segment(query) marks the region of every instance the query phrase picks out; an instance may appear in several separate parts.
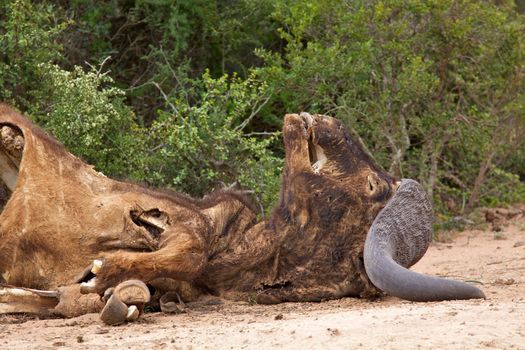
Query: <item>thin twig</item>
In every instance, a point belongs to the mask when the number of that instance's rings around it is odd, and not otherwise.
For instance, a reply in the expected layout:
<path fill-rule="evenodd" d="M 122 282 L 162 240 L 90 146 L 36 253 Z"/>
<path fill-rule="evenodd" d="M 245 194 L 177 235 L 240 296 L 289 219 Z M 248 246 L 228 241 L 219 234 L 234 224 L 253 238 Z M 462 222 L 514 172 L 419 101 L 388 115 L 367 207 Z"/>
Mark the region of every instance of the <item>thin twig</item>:
<path fill-rule="evenodd" d="M 103 74 L 101 74 L 103 67 L 107 61 L 108 61 L 112 58 L 111 57 L 109 54 L 99 65 L 99 67 L 100 68 L 96 69 L 96 75 L 99 76 L 104 75 L 109 73 L 111 71 L 108 71 Z M 86 65 L 88 65 L 91 69 L 95 70 L 95 67 L 89 63 L 90 62 L 85 61 Z"/>
<path fill-rule="evenodd" d="M 159 149 L 166 146 L 166 145 L 167 144 L 164 143 L 160 144 L 148 150 L 147 152 L 150 153 L 154 152 Z"/>
<path fill-rule="evenodd" d="M 252 112 L 248 118 L 246 119 L 240 124 L 235 128 L 235 131 L 243 130 L 259 112 L 262 108 L 270 99 L 271 98 L 271 94 L 269 94 L 263 102 L 254 110 L 252 110 Z"/>
<path fill-rule="evenodd" d="M 180 117 L 180 115 L 177 109 L 169 100 L 169 98 L 165 93 L 158 83 L 154 82 L 150 82 L 150 84 L 151 84 L 157 88 L 162 95 L 165 101 L 172 109 L 175 114 Z"/>
<path fill-rule="evenodd" d="M 274 131 L 276 132 L 252 132 L 241 135 L 244 137 L 259 136 L 275 136 L 281 133 L 278 131 Z"/>
<path fill-rule="evenodd" d="M 185 96 L 186 101 L 189 103 L 188 94 L 187 94 L 185 89 L 183 89 L 183 85 L 179 79 L 175 71 L 171 65 L 166 55 L 164 50 L 161 47 L 161 53 L 166 65 L 172 74 L 172 76 L 176 81 L 182 92 Z"/>

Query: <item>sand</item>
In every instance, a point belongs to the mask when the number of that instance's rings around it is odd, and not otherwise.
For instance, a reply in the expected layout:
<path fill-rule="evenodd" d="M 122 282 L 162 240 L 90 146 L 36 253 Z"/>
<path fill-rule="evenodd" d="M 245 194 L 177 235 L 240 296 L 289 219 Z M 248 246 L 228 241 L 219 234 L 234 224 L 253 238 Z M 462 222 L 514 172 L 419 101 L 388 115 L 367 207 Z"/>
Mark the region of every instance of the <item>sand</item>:
<path fill-rule="evenodd" d="M 525 349 L 525 218 L 521 217 L 508 222 L 501 232 L 469 230 L 453 235 L 449 243 L 433 243 L 424 257 L 413 269 L 420 272 L 471 281 L 484 290 L 488 300 L 415 303 L 387 297 L 372 301 L 349 298 L 318 303 L 289 303 L 271 306 L 226 302 L 213 305 L 189 304 L 186 313 L 175 315 L 148 313 L 135 323 L 114 327 L 103 325 L 95 313 L 71 319 L 55 319 L 41 320 L 26 316 L 0 315 L 0 349 L 181 349 L 263 349 L 274 348 L 297 349 L 472 349 Z"/>

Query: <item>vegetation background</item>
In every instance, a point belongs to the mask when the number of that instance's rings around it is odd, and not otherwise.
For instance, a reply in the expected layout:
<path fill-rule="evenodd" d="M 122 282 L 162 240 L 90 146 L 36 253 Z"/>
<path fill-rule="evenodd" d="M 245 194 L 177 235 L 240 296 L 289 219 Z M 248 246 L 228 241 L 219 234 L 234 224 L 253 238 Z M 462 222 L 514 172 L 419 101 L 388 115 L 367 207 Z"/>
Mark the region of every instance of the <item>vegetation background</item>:
<path fill-rule="evenodd" d="M 469 214 L 477 207 L 503 205 L 525 200 L 525 28 L 525 1 L 423 0 L 176 0 L 81 0 L 61 1 L 0 0 L 0 99 L 14 105 L 62 141 L 71 151 L 108 175 L 164 186 L 198 197 L 216 187 L 238 187 L 251 193 L 263 212 L 269 210 L 277 198 L 283 153 L 280 135 L 283 114 L 304 111 L 331 115 L 343 120 L 352 133 L 386 170 L 397 176 L 418 179 L 432 198 L 442 226 L 454 221 L 454 217 Z"/>

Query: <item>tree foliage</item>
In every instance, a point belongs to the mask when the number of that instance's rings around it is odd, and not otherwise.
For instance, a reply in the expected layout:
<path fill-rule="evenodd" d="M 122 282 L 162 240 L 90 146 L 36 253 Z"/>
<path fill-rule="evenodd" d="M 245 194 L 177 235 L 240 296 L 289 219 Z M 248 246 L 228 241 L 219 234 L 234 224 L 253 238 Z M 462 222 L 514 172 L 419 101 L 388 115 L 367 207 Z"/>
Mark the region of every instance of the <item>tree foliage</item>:
<path fill-rule="evenodd" d="M 169 1 L 149 0 L 97 2 L 92 0 L 58 1 L 2 0 L 0 4 L 0 98 L 19 107 L 61 140 L 67 147 L 107 174 L 174 188 L 198 196 L 216 187 L 235 186 L 252 193 L 262 207 L 269 209 L 277 196 L 282 150 L 278 135 L 284 113 L 307 111 L 333 115 L 343 120 L 356 137 L 381 165 L 396 176 L 417 178 L 424 186 L 441 213 L 458 216 L 480 205 L 500 205 L 525 200 L 525 17 L 518 11 L 523 2 L 458 0 L 326 0 L 235 0 L 227 1 L 199 0 Z"/>

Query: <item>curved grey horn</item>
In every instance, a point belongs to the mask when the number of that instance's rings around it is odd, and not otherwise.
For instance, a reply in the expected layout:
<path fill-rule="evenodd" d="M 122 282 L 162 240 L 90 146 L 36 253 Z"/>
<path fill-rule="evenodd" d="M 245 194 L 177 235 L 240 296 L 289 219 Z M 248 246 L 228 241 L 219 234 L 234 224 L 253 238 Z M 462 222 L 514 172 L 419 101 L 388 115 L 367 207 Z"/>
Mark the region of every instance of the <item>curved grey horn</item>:
<path fill-rule="evenodd" d="M 431 205 L 424 191 L 419 183 L 413 180 L 403 179 L 397 191 L 376 217 L 367 235 L 364 251 L 364 263 L 367 274 L 371 281 L 376 287 L 390 295 L 413 301 L 434 301 L 485 298 L 484 292 L 475 287 L 463 282 L 428 276 L 408 270 L 408 268 L 417 262 L 427 250 L 432 237 L 432 230 L 433 214 Z"/>

